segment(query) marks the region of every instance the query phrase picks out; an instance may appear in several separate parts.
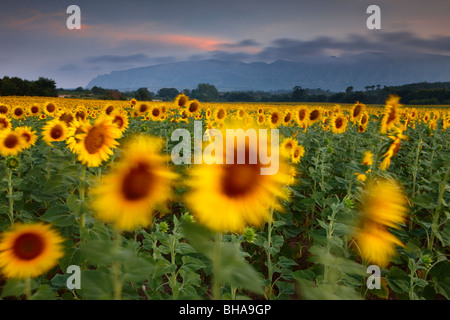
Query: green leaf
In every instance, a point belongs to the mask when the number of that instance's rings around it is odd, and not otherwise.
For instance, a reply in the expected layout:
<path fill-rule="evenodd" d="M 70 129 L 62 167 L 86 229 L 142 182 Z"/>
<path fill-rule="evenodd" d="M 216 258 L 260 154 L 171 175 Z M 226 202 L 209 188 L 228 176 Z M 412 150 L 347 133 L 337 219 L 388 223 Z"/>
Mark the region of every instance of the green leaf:
<path fill-rule="evenodd" d="M 80 292 L 86 299 L 91 300 L 111 300 L 113 291 L 113 279 L 112 275 L 103 271 L 95 270 L 85 270 L 81 272 L 81 287 Z"/>
<path fill-rule="evenodd" d="M 81 245 L 80 250 L 82 257 L 86 259 L 91 263 L 97 265 L 106 265 L 117 259 L 117 254 L 116 249 L 112 241 L 104 240 L 91 240 Z"/>
<path fill-rule="evenodd" d="M 43 284 L 45 285 L 41 285 L 38 290 L 31 298 L 31 300 L 55 300 L 58 296 L 57 292 L 52 290 L 51 286 L 47 284 Z"/>
<path fill-rule="evenodd" d="M 402 294 L 400 293 L 405 293 L 409 292 L 410 288 L 410 277 L 406 274 L 399 268 L 394 266 L 392 266 L 389 272 L 386 276 L 386 280 L 390 288 L 397 293 Z"/>
<path fill-rule="evenodd" d="M 25 293 L 26 284 L 25 280 L 23 280 L 9 279 L 4 286 L 3 289 L 1 296 L 2 298 L 7 297 L 19 297 Z M 30 287 L 31 291 L 37 288 L 37 284 L 35 280 L 31 280 Z"/>
<path fill-rule="evenodd" d="M 299 280 L 303 280 L 314 281 L 312 280 L 316 277 L 315 273 L 309 270 L 298 270 L 294 272 L 293 272 L 292 276 L 296 279 Z"/>
<path fill-rule="evenodd" d="M 61 227 L 70 226 L 76 221 L 74 216 L 70 214 L 70 213 L 67 206 L 62 204 L 58 204 L 49 208 L 45 213 L 45 214 L 41 216 L 41 219 L 47 222 L 54 224 L 56 226 Z"/>

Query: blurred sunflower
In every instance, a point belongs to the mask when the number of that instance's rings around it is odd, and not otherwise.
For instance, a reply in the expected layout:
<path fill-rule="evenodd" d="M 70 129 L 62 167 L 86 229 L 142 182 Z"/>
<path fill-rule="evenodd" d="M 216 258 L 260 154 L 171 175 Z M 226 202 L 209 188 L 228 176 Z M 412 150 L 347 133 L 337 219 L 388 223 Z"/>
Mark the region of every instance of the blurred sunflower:
<path fill-rule="evenodd" d="M 12 128 L 11 121 L 6 115 L 0 114 L 0 131 L 5 130 L 7 130 Z"/>
<path fill-rule="evenodd" d="M 41 113 L 41 108 L 38 104 L 34 104 L 29 107 L 29 113 L 31 116 L 38 117 Z"/>
<path fill-rule="evenodd" d="M 162 112 L 159 106 L 154 106 L 150 108 L 149 115 L 151 120 L 154 121 L 160 121 L 160 120 L 162 113 Z"/>
<path fill-rule="evenodd" d="M 116 111 L 112 113 L 112 123 L 117 126 L 118 129 L 123 133 L 125 132 L 128 127 L 129 123 L 129 120 L 126 112 L 122 111 Z"/>
<path fill-rule="evenodd" d="M 353 106 L 353 107 L 350 120 L 353 122 L 357 122 L 364 113 L 366 108 L 366 105 L 362 103 L 358 102 Z"/>
<path fill-rule="evenodd" d="M 380 131 L 383 135 L 384 134 L 388 132 L 392 129 L 393 129 L 400 119 L 400 115 L 399 108 L 401 107 L 400 103 L 399 105 L 400 97 L 392 95 L 391 95 L 386 102 L 381 123 Z"/>
<path fill-rule="evenodd" d="M 356 230 L 356 240 L 361 251 L 363 258 L 382 267 L 386 266 L 390 259 L 395 253 L 395 245 L 403 245 L 398 239 L 388 231 L 389 227 L 398 229 L 400 224 L 404 223 L 406 219 L 407 209 L 407 200 L 399 185 L 393 180 L 382 179 L 374 180 L 367 182 L 361 198 L 361 202 L 359 210 L 360 215 L 359 224 Z"/>
<path fill-rule="evenodd" d="M 292 154 L 294 149 L 296 148 L 298 144 L 297 140 L 296 140 L 292 138 L 287 138 L 285 139 L 284 139 L 280 146 L 280 154 L 286 159 L 291 159 Z"/>
<path fill-rule="evenodd" d="M 283 120 L 283 117 L 282 117 L 280 112 L 275 110 L 276 111 L 272 111 L 269 117 L 269 121 L 268 122 L 271 128 L 275 129 L 279 127 Z"/>
<path fill-rule="evenodd" d="M 103 113 L 107 115 L 109 115 L 116 110 L 116 107 L 114 105 L 110 104 L 106 104 L 103 108 Z"/>
<path fill-rule="evenodd" d="M 297 145 L 293 150 L 291 158 L 292 163 L 296 164 L 300 162 L 301 157 L 303 157 L 305 150 L 303 146 L 301 145 Z"/>
<path fill-rule="evenodd" d="M 16 132 L 11 130 L 2 130 L 4 131 L 0 131 L 0 154 L 5 157 L 10 156 L 14 156 L 18 154 L 18 153 L 22 151 L 24 144 L 24 140 L 22 136 Z"/>
<path fill-rule="evenodd" d="M 227 111 L 224 108 L 220 107 L 215 110 L 213 117 L 216 122 L 222 122 L 226 119 L 227 115 Z"/>
<path fill-rule="evenodd" d="M 189 98 L 183 93 L 181 93 L 175 98 L 174 103 L 177 108 L 181 108 L 187 106 L 188 102 L 189 102 Z"/>
<path fill-rule="evenodd" d="M 37 136 L 36 131 L 34 131 L 32 127 L 26 126 L 22 126 L 14 129 L 15 132 L 21 136 L 22 136 L 23 140 L 23 149 L 27 149 L 34 145 L 35 144 L 37 140 Z"/>
<path fill-rule="evenodd" d="M 14 119 L 18 120 L 22 120 L 25 119 L 26 115 L 26 113 L 23 107 L 21 106 L 14 106 L 11 111 L 11 115 Z"/>
<path fill-rule="evenodd" d="M 310 111 L 307 119 L 308 121 L 308 125 L 311 126 L 317 122 L 321 120 L 322 113 L 320 109 L 312 109 L 314 110 Z"/>
<path fill-rule="evenodd" d="M 209 162 L 192 167 L 187 184 L 191 188 L 185 197 L 185 202 L 192 212 L 196 220 L 212 230 L 219 232 L 240 232 L 248 225 L 260 226 L 272 218 L 270 208 L 278 207 L 278 198 L 286 199 L 287 195 L 282 188 L 292 180 L 289 174 L 289 168 L 282 159 L 279 159 L 279 169 L 277 173 L 270 175 L 263 175 L 260 170 L 269 166 L 262 163 L 259 154 L 259 145 L 269 142 L 259 140 L 263 138 L 258 136 L 257 158 L 254 164 L 249 162 L 250 152 L 249 140 L 245 141 L 236 138 L 233 146 L 226 146 L 223 151 L 223 164 L 205 164 Z M 246 163 L 242 164 L 237 164 L 237 150 L 245 150 Z M 235 158 L 233 164 L 226 164 L 227 157 L 231 152 Z M 224 133 L 226 129 L 236 127 L 232 125 L 226 124 L 223 129 Z M 277 152 L 277 150 L 271 150 L 267 152 Z M 241 124 L 238 128 L 245 128 Z"/>
<path fill-rule="evenodd" d="M 9 116 L 10 111 L 10 107 L 4 104 L 0 104 L 0 115 Z"/>
<path fill-rule="evenodd" d="M 64 240 L 59 234 L 48 225 L 40 223 L 34 224 L 16 224 L 13 229 L 2 234 L 0 242 L 0 271 L 8 278 L 23 279 L 30 278 L 34 278 L 48 271 L 57 265 L 59 259 L 63 257 L 64 253 L 62 243 Z"/>
<path fill-rule="evenodd" d="M 44 105 L 43 109 L 45 114 L 48 116 L 54 116 L 54 115 L 57 111 L 57 106 L 52 102 L 46 102 Z"/>
<path fill-rule="evenodd" d="M 92 205 L 98 218 L 108 223 L 112 223 L 114 227 L 120 230 L 133 230 L 139 227 L 148 226 L 152 221 L 153 211 L 157 209 L 165 210 L 165 204 L 171 198 L 173 184 L 177 175 L 167 168 L 167 156 L 160 154 L 164 144 L 162 139 L 143 135 L 134 137 L 124 145 L 120 162 L 116 162 L 111 172 L 103 177 L 99 184 L 91 190 L 93 196 Z"/>

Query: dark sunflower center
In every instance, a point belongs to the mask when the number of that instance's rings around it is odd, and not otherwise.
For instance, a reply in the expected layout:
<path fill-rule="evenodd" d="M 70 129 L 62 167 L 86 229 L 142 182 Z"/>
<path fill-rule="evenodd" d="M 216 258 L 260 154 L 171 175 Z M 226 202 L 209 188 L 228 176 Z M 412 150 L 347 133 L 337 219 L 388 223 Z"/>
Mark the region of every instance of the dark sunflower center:
<path fill-rule="evenodd" d="M 187 101 L 187 98 L 183 96 L 178 100 L 178 105 L 181 107 L 186 105 Z"/>
<path fill-rule="evenodd" d="M 1 119 L 0 117 L 0 129 L 3 129 L 7 127 L 8 125 L 6 120 L 5 119 Z"/>
<path fill-rule="evenodd" d="M 160 114 L 160 110 L 158 108 L 154 108 L 152 111 L 152 115 L 155 117 L 158 117 Z"/>
<path fill-rule="evenodd" d="M 19 142 L 19 141 L 16 135 L 11 134 L 9 135 L 8 135 L 4 141 L 4 146 L 7 148 L 11 149 L 15 147 L 16 147 Z"/>
<path fill-rule="evenodd" d="M 368 119 L 369 118 L 365 115 L 364 115 L 361 120 L 361 124 L 364 125 L 366 122 L 367 124 Z"/>
<path fill-rule="evenodd" d="M 103 128 L 95 127 L 90 130 L 85 139 L 85 147 L 87 151 L 89 154 L 93 154 L 97 153 L 104 144 L 105 142 L 105 136 Z"/>
<path fill-rule="evenodd" d="M 37 257 L 44 251 L 45 245 L 44 241 L 40 236 L 33 233 L 24 233 L 18 237 L 15 241 L 13 245 L 13 252 L 15 256 L 21 260 L 31 260 Z"/>
<path fill-rule="evenodd" d="M 225 116 L 225 112 L 222 108 L 221 111 L 220 109 L 217 115 L 218 120 L 219 119 L 223 119 Z"/>
<path fill-rule="evenodd" d="M 143 104 L 139 107 L 139 111 L 142 113 L 146 112 L 148 108 L 148 106 L 144 104 Z"/>
<path fill-rule="evenodd" d="M 86 117 L 86 114 L 82 111 L 80 111 L 76 113 L 76 118 L 78 119 L 82 119 L 83 121 Z"/>
<path fill-rule="evenodd" d="M 291 114 L 289 113 L 287 114 L 286 115 L 284 119 L 284 123 L 285 121 L 286 123 L 290 121 L 291 119 Z"/>
<path fill-rule="evenodd" d="M 319 115 L 319 111 L 317 110 L 313 110 L 310 114 L 309 118 L 310 118 L 311 121 L 313 121 L 317 119 L 318 119 Z"/>
<path fill-rule="evenodd" d="M 302 109 L 299 111 L 299 120 L 302 121 L 303 121 L 306 116 L 306 110 Z"/>
<path fill-rule="evenodd" d="M 4 114 L 8 113 L 8 107 L 4 105 L 0 105 L 0 114 Z"/>
<path fill-rule="evenodd" d="M 22 132 L 22 137 L 27 141 L 25 142 L 30 142 L 31 139 L 31 135 L 29 133 L 25 132 L 23 134 Z"/>
<path fill-rule="evenodd" d="M 30 112 L 34 114 L 38 113 L 39 109 L 37 106 L 32 106 L 30 110 L 32 111 Z"/>
<path fill-rule="evenodd" d="M 227 196 L 233 198 L 241 197 L 246 195 L 250 193 L 255 189 L 257 182 L 260 177 L 260 166 L 257 164 L 225 164 L 224 167 L 223 177 L 221 183 L 223 193 Z"/>
<path fill-rule="evenodd" d="M 17 108 L 14 110 L 14 114 L 17 116 L 21 116 L 23 114 L 23 110 L 21 108 Z"/>
<path fill-rule="evenodd" d="M 199 104 L 196 102 L 194 102 L 190 104 L 189 109 L 190 112 L 193 113 L 197 111 L 199 107 Z"/>
<path fill-rule="evenodd" d="M 152 189 L 152 182 L 154 177 L 148 165 L 146 164 L 140 164 L 136 167 L 131 169 L 124 178 L 122 182 L 122 193 L 126 199 L 131 201 L 135 201 L 139 200 L 148 196 Z"/>
<path fill-rule="evenodd" d="M 122 128 L 123 124 L 124 126 L 124 122 L 123 120 L 120 116 L 116 116 L 112 122 L 116 124 L 119 128 Z"/>
<path fill-rule="evenodd" d="M 244 117 L 245 113 L 243 110 L 239 110 L 239 117 L 242 117 L 240 118 Z"/>
<path fill-rule="evenodd" d="M 68 113 L 64 113 L 64 114 L 60 116 L 59 120 L 66 122 L 68 124 L 73 121 L 73 117 L 72 115 Z"/>
<path fill-rule="evenodd" d="M 63 129 L 60 125 L 56 125 L 51 129 L 50 134 L 51 138 L 55 140 L 61 138 L 63 134 Z"/>
<path fill-rule="evenodd" d="M 56 109 L 56 107 L 52 104 L 50 104 L 46 106 L 47 111 L 51 113 L 55 111 Z"/>
<path fill-rule="evenodd" d="M 108 108 L 106 110 L 106 114 L 109 115 L 110 115 L 110 113 L 114 111 L 114 107 L 112 106 L 108 106 Z"/>
<path fill-rule="evenodd" d="M 391 111 L 388 116 L 387 123 L 390 123 L 394 121 L 396 117 L 396 112 L 394 108 L 392 108 Z"/>
<path fill-rule="evenodd" d="M 294 153 L 293 157 L 294 155 L 294 159 L 295 158 L 299 157 L 300 153 L 301 152 L 297 149 L 295 149 Z"/>
<path fill-rule="evenodd" d="M 361 106 L 359 105 L 355 106 L 355 107 L 353 111 L 353 117 L 355 118 L 360 114 L 361 110 Z"/>
<path fill-rule="evenodd" d="M 337 118 L 335 122 L 336 128 L 339 129 L 343 126 L 343 122 L 342 118 Z"/>
<path fill-rule="evenodd" d="M 271 118 L 271 122 L 274 124 L 278 122 L 279 117 L 277 113 L 273 113 L 275 114 L 272 114 Z"/>

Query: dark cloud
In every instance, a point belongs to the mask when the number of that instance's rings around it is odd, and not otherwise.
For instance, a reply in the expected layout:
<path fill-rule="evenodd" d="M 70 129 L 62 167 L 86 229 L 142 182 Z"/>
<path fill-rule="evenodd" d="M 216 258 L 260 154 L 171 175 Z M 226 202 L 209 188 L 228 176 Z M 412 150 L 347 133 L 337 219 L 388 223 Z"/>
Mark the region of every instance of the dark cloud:
<path fill-rule="evenodd" d="M 258 47 L 262 45 L 255 40 L 253 39 L 245 39 L 238 42 L 232 43 L 228 43 L 220 44 L 219 47 L 226 48 L 237 48 L 254 47 Z"/>
<path fill-rule="evenodd" d="M 150 58 L 146 55 L 142 54 L 135 54 L 131 55 L 124 56 L 116 55 L 105 55 L 90 57 L 85 58 L 85 62 L 90 63 L 106 63 L 104 64 L 113 63 L 141 63 L 150 62 Z"/>

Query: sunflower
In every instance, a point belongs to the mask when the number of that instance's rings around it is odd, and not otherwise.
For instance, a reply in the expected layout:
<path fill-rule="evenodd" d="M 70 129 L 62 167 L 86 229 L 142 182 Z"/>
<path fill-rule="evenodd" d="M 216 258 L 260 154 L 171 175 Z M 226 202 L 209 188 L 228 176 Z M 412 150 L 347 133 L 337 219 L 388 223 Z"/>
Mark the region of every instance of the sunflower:
<path fill-rule="evenodd" d="M 292 113 L 290 111 L 286 111 L 283 118 L 283 125 L 288 126 L 291 124 L 292 118 L 293 120 Z"/>
<path fill-rule="evenodd" d="M 23 107 L 21 106 L 15 106 L 17 107 L 13 107 L 11 111 L 11 115 L 14 119 L 19 120 L 21 120 L 25 118 L 26 117 L 26 113 Z"/>
<path fill-rule="evenodd" d="M 11 121 L 6 115 L 0 114 L 0 131 L 7 130 L 12 128 Z"/>
<path fill-rule="evenodd" d="M 66 140 L 68 133 L 68 128 L 65 122 L 58 119 L 54 119 L 50 121 L 42 128 L 42 136 L 44 141 L 51 146 L 52 141 L 53 142 Z"/>
<path fill-rule="evenodd" d="M 238 119 L 241 120 L 246 116 L 246 112 L 243 108 L 239 108 L 238 110 L 237 108 L 236 114 Z"/>
<path fill-rule="evenodd" d="M 146 103 L 141 103 L 137 105 L 135 109 L 136 113 L 137 116 L 141 116 L 145 114 L 150 110 L 150 106 Z"/>
<path fill-rule="evenodd" d="M 122 111 L 116 111 L 111 114 L 112 119 L 112 123 L 117 126 L 118 129 L 123 133 L 125 132 L 128 127 L 129 123 L 129 120 L 126 112 Z"/>
<path fill-rule="evenodd" d="M 78 160 L 90 167 L 98 167 L 103 161 L 108 160 L 113 151 L 111 149 L 116 148 L 119 144 L 115 139 L 119 137 L 121 133 L 111 121 L 111 117 L 107 117 L 103 116 L 96 119 L 95 124 L 87 123 L 85 125 L 85 132 L 80 133 L 75 135 L 74 138 L 81 141 L 76 144 L 73 151 L 78 155 Z"/>
<path fill-rule="evenodd" d="M 363 165 L 370 166 L 373 164 L 373 159 L 374 155 L 371 151 L 367 151 L 364 153 L 364 157 L 362 163 Z"/>
<path fill-rule="evenodd" d="M 263 126 L 266 122 L 266 118 L 264 114 L 258 114 L 257 119 L 257 123 L 259 126 Z"/>
<path fill-rule="evenodd" d="M 59 113 L 56 115 L 57 117 L 60 121 L 64 121 L 68 127 L 70 126 L 72 122 L 75 118 L 74 113 L 73 115 L 72 111 L 67 110 L 63 110 L 63 111 Z"/>
<path fill-rule="evenodd" d="M 400 97 L 391 95 L 386 102 L 386 105 L 384 110 L 383 117 L 381 121 L 381 126 L 380 131 L 383 135 L 384 134 L 390 131 L 397 124 L 400 119 L 400 114 L 399 109 L 401 106 L 399 103 Z"/>
<path fill-rule="evenodd" d="M 288 138 L 284 139 L 280 146 L 280 151 L 281 155 L 287 159 L 290 159 L 292 155 L 293 151 L 297 146 L 298 144 L 297 140 L 296 140 L 292 138 Z"/>
<path fill-rule="evenodd" d="M 206 119 L 210 119 L 212 115 L 212 112 L 211 108 L 208 108 L 205 112 L 205 117 Z"/>
<path fill-rule="evenodd" d="M 88 115 L 88 113 L 85 107 L 83 106 L 77 106 L 76 108 L 75 115 L 75 119 L 80 120 L 86 120 Z"/>
<path fill-rule="evenodd" d="M 16 132 L 15 131 L 7 130 L 2 130 L 4 131 L 0 131 L 0 154 L 3 156 L 14 156 L 16 155 L 23 150 L 24 142 L 24 138 Z"/>
<path fill-rule="evenodd" d="M 159 106 L 154 106 L 150 109 L 149 113 L 150 119 L 153 121 L 160 121 L 160 120 L 162 113 L 162 112 Z"/>
<path fill-rule="evenodd" d="M 130 100 L 130 105 L 133 107 L 137 105 L 137 100 L 134 98 Z"/>
<path fill-rule="evenodd" d="M 33 128 L 26 126 L 22 126 L 14 129 L 15 132 L 21 136 L 22 136 L 23 140 L 23 149 L 27 149 L 34 145 L 36 143 L 37 139 L 37 135 Z"/>
<path fill-rule="evenodd" d="M 0 115 L 9 116 L 10 111 L 10 107 L 4 104 L 0 104 Z"/>
<path fill-rule="evenodd" d="M 116 110 L 115 106 L 111 104 L 106 104 L 103 108 L 103 113 L 106 113 L 104 114 L 109 115 Z"/>
<path fill-rule="evenodd" d="M 120 162 L 116 162 L 111 172 L 102 178 L 98 186 L 94 187 L 91 192 L 93 196 L 92 205 L 99 219 L 112 224 L 116 228 L 120 230 L 133 230 L 139 227 L 148 226 L 152 221 L 152 215 L 154 210 L 160 209 L 164 210 L 166 202 L 170 199 L 174 182 L 177 175 L 167 168 L 167 158 L 160 153 L 164 144 L 162 139 L 143 135 L 134 137 L 124 145 Z"/>
<path fill-rule="evenodd" d="M 297 111 L 295 119 L 297 123 L 300 127 L 304 127 L 307 123 L 307 119 L 309 115 L 309 110 L 305 107 L 300 107 Z"/>
<path fill-rule="evenodd" d="M 57 111 L 57 106 L 52 102 L 46 102 L 43 109 L 46 115 L 49 116 L 53 116 Z"/>
<path fill-rule="evenodd" d="M 41 106 L 37 104 L 33 104 L 29 107 L 28 111 L 31 116 L 38 117 L 41 113 L 42 109 L 41 111 Z"/>
<path fill-rule="evenodd" d="M 341 114 L 335 114 L 332 118 L 332 119 L 330 123 L 332 128 L 332 132 L 335 134 L 340 134 L 346 131 L 348 121 L 347 117 Z"/>
<path fill-rule="evenodd" d="M 181 93 L 175 98 L 174 103 L 177 108 L 181 108 L 187 106 L 188 102 L 189 102 L 189 98 L 183 93 Z"/>
<path fill-rule="evenodd" d="M 321 120 L 322 113 L 320 109 L 314 109 L 310 112 L 309 113 L 308 118 L 307 118 L 309 126 L 311 126 L 317 122 Z"/>
<path fill-rule="evenodd" d="M 369 116 L 368 113 L 364 112 L 361 116 L 359 121 L 359 125 L 365 126 L 367 125 L 369 120 Z"/>
<path fill-rule="evenodd" d="M 270 127 L 275 129 L 279 127 L 283 120 L 283 118 L 280 112 L 275 110 L 276 111 L 271 112 L 270 116 L 269 117 L 269 121 Z"/>
<path fill-rule="evenodd" d="M 191 188 L 185 197 L 185 202 L 192 212 L 196 220 L 212 230 L 219 232 L 240 232 L 248 225 L 260 226 L 272 218 L 270 208 L 278 205 L 278 198 L 286 199 L 286 193 L 282 191 L 284 186 L 290 182 L 289 169 L 282 159 L 279 159 L 279 170 L 273 175 L 263 175 L 260 170 L 268 166 L 262 163 L 257 150 L 255 164 L 249 162 L 250 150 L 248 142 L 244 142 L 240 139 L 236 139 L 233 146 L 226 146 L 223 151 L 223 164 L 217 164 L 211 161 L 195 166 L 191 170 L 187 185 Z M 237 164 L 237 150 L 245 150 L 245 163 Z M 226 163 L 227 156 L 232 151 L 235 158 L 233 164 Z M 257 136 L 258 146 L 269 141 L 259 141 L 263 137 Z M 222 130 L 224 131 L 233 125 L 226 124 Z M 272 150 L 268 152 L 275 152 L 278 150 Z"/>
<path fill-rule="evenodd" d="M 353 107 L 350 120 L 353 122 L 357 122 L 364 113 L 366 108 L 366 105 L 362 103 L 358 102 L 353 106 Z"/>
<path fill-rule="evenodd" d="M 372 263 L 382 266 L 386 266 L 391 256 L 395 255 L 395 245 L 403 245 L 400 241 L 388 231 L 388 228 L 399 228 L 399 225 L 405 222 L 407 211 L 407 200 L 399 185 L 395 181 L 383 179 L 369 181 L 367 184 L 361 199 L 359 225 L 356 231 L 356 240 L 364 258 Z"/>
<path fill-rule="evenodd" d="M 87 130 L 86 126 L 90 123 L 86 120 L 79 119 L 75 119 L 72 123 L 71 127 L 68 128 L 66 143 L 70 151 L 75 152 L 76 147 L 79 142 L 83 141 L 79 137 L 79 135 L 87 132 Z"/>
<path fill-rule="evenodd" d="M 216 122 L 222 122 L 226 119 L 227 115 L 227 111 L 224 108 L 220 107 L 215 110 L 213 117 Z"/>
<path fill-rule="evenodd" d="M 13 229 L 2 234 L 0 242 L 0 271 L 8 278 L 14 278 L 19 279 L 34 278 L 49 271 L 58 264 L 58 260 L 63 257 L 64 253 L 62 243 L 64 240 L 58 233 L 49 226 L 42 223 L 34 224 L 16 224 Z"/>
<path fill-rule="evenodd" d="M 301 157 L 303 157 L 305 150 L 303 146 L 301 145 L 297 145 L 293 150 L 291 158 L 292 163 L 294 163 L 295 164 L 300 162 Z"/>

